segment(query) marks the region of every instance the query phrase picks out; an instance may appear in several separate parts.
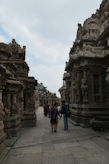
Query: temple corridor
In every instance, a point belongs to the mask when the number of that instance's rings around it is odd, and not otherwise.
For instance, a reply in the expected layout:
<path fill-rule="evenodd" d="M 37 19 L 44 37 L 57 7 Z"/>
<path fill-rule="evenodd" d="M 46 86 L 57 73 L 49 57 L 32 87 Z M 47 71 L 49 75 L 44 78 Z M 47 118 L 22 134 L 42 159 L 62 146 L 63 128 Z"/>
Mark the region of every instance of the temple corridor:
<path fill-rule="evenodd" d="M 5 164 L 108 164 L 109 162 L 109 141 L 105 139 L 105 135 L 104 132 L 98 132 L 94 131 L 90 128 L 83 128 L 79 126 L 75 126 L 69 122 L 69 130 L 64 132 L 63 127 L 63 119 L 59 120 L 58 132 L 56 133 L 52 133 L 50 127 L 49 118 L 44 117 L 43 114 L 43 110 L 40 106 L 37 111 L 37 126 L 32 128 L 27 128 L 23 129 L 21 135 L 9 151 L 7 157 L 2 163 Z"/>

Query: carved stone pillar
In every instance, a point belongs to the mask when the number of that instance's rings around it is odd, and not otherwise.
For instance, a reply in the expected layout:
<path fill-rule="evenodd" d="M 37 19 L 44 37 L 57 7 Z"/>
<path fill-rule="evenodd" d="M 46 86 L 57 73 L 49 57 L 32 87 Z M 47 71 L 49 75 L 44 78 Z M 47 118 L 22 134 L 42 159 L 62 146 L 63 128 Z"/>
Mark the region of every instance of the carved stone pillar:
<path fill-rule="evenodd" d="M 76 86 L 76 103 L 79 104 L 80 102 L 80 73 L 81 72 L 77 71 L 77 75 Z"/>
<path fill-rule="evenodd" d="M 75 79 L 72 79 L 71 88 L 71 100 L 72 104 L 75 104 L 76 100 L 76 86 Z"/>
<path fill-rule="evenodd" d="M 83 73 L 82 83 L 81 84 L 82 94 L 83 100 L 83 104 L 87 104 L 88 102 L 88 92 L 87 79 L 87 74 L 85 70 Z"/>
<path fill-rule="evenodd" d="M 92 77 L 90 77 L 91 79 L 90 83 L 91 81 L 91 100 L 93 104 L 95 102 L 94 93 L 94 80 L 93 73 L 92 71 L 90 76 Z"/>
<path fill-rule="evenodd" d="M 4 110 L 5 112 L 5 117 L 10 117 L 11 112 L 10 108 L 11 110 L 11 97 L 10 93 L 7 93 L 6 96 L 6 102 Z"/>
<path fill-rule="evenodd" d="M 2 96 L 2 91 L 0 88 L 0 159 L 1 157 L 1 156 L 5 148 L 4 139 L 5 141 L 6 136 L 4 132 L 4 127 L 3 120 L 4 114 L 3 109 Z"/>
<path fill-rule="evenodd" d="M 6 134 L 7 132 L 7 137 L 10 138 L 14 136 L 18 136 L 17 135 L 21 128 L 21 117 L 19 111 L 19 107 L 17 103 L 17 99 L 18 95 L 20 89 L 18 88 L 21 88 L 21 83 L 19 81 L 13 80 L 7 80 L 7 83 L 5 89 L 4 93 L 5 92 L 6 92 L 7 100 L 5 112 L 7 111 L 9 111 L 9 113 L 7 112 L 8 114 L 7 113 L 4 119 L 4 124 Z"/>
<path fill-rule="evenodd" d="M 99 80 L 100 92 L 100 102 L 103 103 L 103 95 L 104 97 L 103 93 L 103 89 L 102 78 L 102 74 L 100 72 L 99 76 Z"/>
<path fill-rule="evenodd" d="M 109 68 L 108 66 L 106 73 L 106 80 L 109 85 Z M 106 136 L 106 139 L 109 140 L 109 132 Z"/>
<path fill-rule="evenodd" d="M 10 93 L 7 93 L 7 105 L 10 110 L 11 104 L 11 97 Z"/>
<path fill-rule="evenodd" d="M 20 90 L 19 96 L 18 100 L 19 98 L 19 102 L 17 102 L 18 104 L 20 115 L 22 120 L 22 116 L 24 108 L 24 101 L 23 90 Z"/>
<path fill-rule="evenodd" d="M 15 115 L 19 113 L 17 106 L 16 98 L 16 94 L 15 92 L 12 96 L 12 115 Z"/>
<path fill-rule="evenodd" d="M 4 115 L 3 108 L 2 95 L 2 90 L 0 88 L 0 106 L 1 116 L 1 120 L 3 116 Z"/>
<path fill-rule="evenodd" d="M 36 125 L 36 118 L 35 109 L 36 111 L 35 106 L 35 95 L 34 93 L 36 82 L 34 78 L 28 78 L 27 81 L 27 86 L 25 88 L 24 101 L 25 99 L 25 109 L 23 113 L 23 118 L 22 122 L 23 126 L 28 126 L 26 127 L 31 126 L 29 127 L 34 126 Z"/>

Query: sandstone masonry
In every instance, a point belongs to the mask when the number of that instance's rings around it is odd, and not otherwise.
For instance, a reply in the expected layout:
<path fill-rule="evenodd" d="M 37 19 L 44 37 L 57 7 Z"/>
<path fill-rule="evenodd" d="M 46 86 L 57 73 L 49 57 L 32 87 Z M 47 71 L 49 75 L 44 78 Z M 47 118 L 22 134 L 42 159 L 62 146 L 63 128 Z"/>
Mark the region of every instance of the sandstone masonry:
<path fill-rule="evenodd" d="M 79 24 L 75 41 L 69 53 L 69 60 L 66 64 L 64 76 L 63 75 L 64 85 L 60 89 L 61 97 L 66 100 L 69 104 L 71 112 L 71 119 L 80 125 L 87 126 L 91 126 L 96 129 L 109 128 L 109 0 L 103 0 L 101 4 L 99 9 L 89 18 L 85 20 L 83 25 Z"/>
<path fill-rule="evenodd" d="M 10 138 L 17 135 L 21 128 L 21 127 L 28 126 L 34 126 L 36 125 L 35 104 L 35 97 L 34 95 L 35 87 L 37 84 L 37 82 L 34 77 L 28 77 L 29 68 L 26 62 L 25 61 L 25 51 L 26 47 L 21 48 L 19 44 L 17 44 L 15 40 L 14 38 L 10 44 L 0 43 L 0 156 L 1 156 L 5 147 L 4 140 L 5 142 L 6 137 Z"/>

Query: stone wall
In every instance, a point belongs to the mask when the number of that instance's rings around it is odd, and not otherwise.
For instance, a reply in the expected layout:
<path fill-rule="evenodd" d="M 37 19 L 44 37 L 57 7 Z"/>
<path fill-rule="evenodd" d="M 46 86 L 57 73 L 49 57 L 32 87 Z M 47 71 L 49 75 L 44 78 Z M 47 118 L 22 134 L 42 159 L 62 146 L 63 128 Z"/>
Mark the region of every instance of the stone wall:
<path fill-rule="evenodd" d="M 57 102 L 58 103 L 60 104 L 60 100 L 56 95 L 56 94 L 51 92 L 47 89 L 48 88 L 44 86 L 43 83 L 38 83 L 36 89 L 36 91 L 38 95 L 39 105 L 42 106 L 45 104 L 50 104 L 48 105 L 53 106 L 53 104 Z"/>
<path fill-rule="evenodd" d="M 35 90 L 35 86 L 37 85 L 37 81 L 32 77 L 28 77 L 29 68 L 26 62 L 25 61 L 25 47 L 24 45 L 22 49 L 16 42 L 14 38 L 10 44 L 0 43 L 0 156 L 2 155 L 3 151 L 5 148 L 5 144 L 4 144 L 6 137 L 9 138 L 14 137 L 12 136 L 17 136 L 23 126 L 34 126 L 36 125 L 35 104 L 35 98 L 34 94 Z"/>
<path fill-rule="evenodd" d="M 65 87 L 64 94 L 65 99 L 69 104 L 71 112 L 71 119 L 82 126 L 91 126 L 96 129 L 109 128 L 109 92 L 109 36 L 109 0 L 103 0 L 98 11 L 89 18 L 84 21 L 83 25 L 79 24 L 75 41 L 69 53 L 69 60 L 66 64 L 65 71 L 66 71 L 63 77 L 64 82 L 65 80 L 64 89 Z M 62 96 L 62 93 L 60 89 L 61 94 Z"/>
<path fill-rule="evenodd" d="M 59 103 L 60 105 L 60 99 L 55 95 L 57 94 L 49 93 L 45 95 L 44 94 L 40 94 L 39 97 L 40 106 L 43 106 L 45 104 L 50 104 L 48 105 L 52 106 L 56 103 Z"/>

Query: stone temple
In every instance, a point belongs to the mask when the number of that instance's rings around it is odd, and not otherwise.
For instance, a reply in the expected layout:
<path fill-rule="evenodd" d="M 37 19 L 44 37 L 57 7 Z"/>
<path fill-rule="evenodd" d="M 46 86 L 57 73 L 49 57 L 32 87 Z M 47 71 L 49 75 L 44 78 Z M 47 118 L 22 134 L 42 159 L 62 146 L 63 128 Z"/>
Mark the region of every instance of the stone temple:
<path fill-rule="evenodd" d="M 21 127 L 30 126 L 34 126 L 36 125 L 35 104 L 35 97 L 34 95 L 35 87 L 37 84 L 37 82 L 34 77 L 28 77 L 29 68 L 26 62 L 25 61 L 25 51 L 26 47 L 21 48 L 19 44 L 17 44 L 15 40 L 14 38 L 10 44 L 0 43 L 0 157 L 1 157 L 5 148 L 5 146 L 4 142 L 6 138 L 10 138 L 16 136 L 19 132 L 21 128 Z"/>
<path fill-rule="evenodd" d="M 65 72 L 63 76 L 63 86 L 60 88 L 61 98 L 67 102 L 71 111 L 71 119 L 77 124 L 83 126 L 91 126 L 96 129 L 109 128 L 109 0 L 103 0 L 101 4 L 99 9 L 89 18 L 84 21 L 83 25 L 79 24 L 75 41 L 69 53 L 69 60 L 70 61 L 66 62 Z"/>
<path fill-rule="evenodd" d="M 36 90 L 38 98 L 39 104 L 40 106 L 44 106 L 44 104 L 50 104 L 48 105 L 52 106 L 56 103 L 60 104 L 60 100 L 56 95 L 56 93 L 53 93 L 48 90 L 47 87 L 44 86 L 43 83 L 37 83 Z"/>

